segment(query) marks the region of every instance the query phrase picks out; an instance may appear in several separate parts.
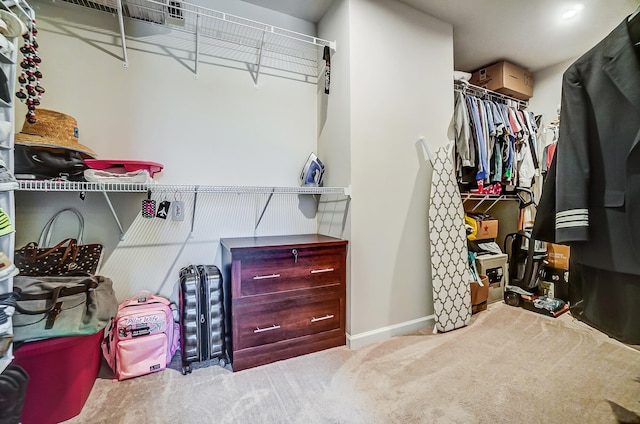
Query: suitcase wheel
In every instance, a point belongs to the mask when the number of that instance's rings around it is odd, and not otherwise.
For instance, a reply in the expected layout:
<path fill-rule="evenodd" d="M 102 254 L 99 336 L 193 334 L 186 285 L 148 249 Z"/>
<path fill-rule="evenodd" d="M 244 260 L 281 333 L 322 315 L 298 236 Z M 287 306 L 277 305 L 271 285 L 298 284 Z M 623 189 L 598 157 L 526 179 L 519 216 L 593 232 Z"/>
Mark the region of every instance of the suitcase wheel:
<path fill-rule="evenodd" d="M 183 366 L 181 372 L 182 370 L 182 374 L 185 375 L 188 373 L 191 373 L 191 366 L 189 365 L 185 365 L 187 366 Z"/>
<path fill-rule="evenodd" d="M 519 294 L 510 291 L 506 291 L 504 295 L 504 300 L 506 304 L 516 307 L 520 305 L 520 301 L 521 299 Z"/>
<path fill-rule="evenodd" d="M 227 363 L 226 358 L 222 357 L 219 360 L 219 365 L 224 368 L 225 366 L 226 368 Z"/>

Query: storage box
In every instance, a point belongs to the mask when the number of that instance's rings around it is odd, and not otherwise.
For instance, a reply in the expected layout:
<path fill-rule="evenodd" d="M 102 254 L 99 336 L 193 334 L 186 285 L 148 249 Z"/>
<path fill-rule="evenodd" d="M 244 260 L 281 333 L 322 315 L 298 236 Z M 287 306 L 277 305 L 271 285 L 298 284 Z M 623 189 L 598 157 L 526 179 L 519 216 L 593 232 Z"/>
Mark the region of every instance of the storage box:
<path fill-rule="evenodd" d="M 22 367 L 30 377 L 27 389 L 21 420 L 22 424 L 39 424 L 58 423 L 69 419 L 79 414 L 91 391 L 100 367 L 101 357 L 100 343 L 102 335 L 101 331 L 94 335 L 63 337 L 25 343 L 15 350 L 13 363 Z"/>
<path fill-rule="evenodd" d="M 569 268 L 570 247 L 568 246 L 557 244 L 547 243 L 547 255 L 548 267 L 555 268 L 564 270 L 568 270 Z"/>
<path fill-rule="evenodd" d="M 497 238 L 498 232 L 498 220 L 483 220 L 478 222 L 478 228 L 476 236 L 476 240 L 493 239 Z"/>
<path fill-rule="evenodd" d="M 522 100 L 527 100 L 533 96 L 533 74 L 517 66 L 505 61 L 503 61 L 480 69 L 473 73 L 470 83 L 500 93 Z"/>
<path fill-rule="evenodd" d="M 479 275 L 484 286 L 480 286 L 478 282 L 474 281 L 470 282 L 471 301 L 472 311 L 472 315 L 483 310 L 486 310 L 487 306 L 487 301 L 489 289 L 489 283 L 487 275 Z"/>
<path fill-rule="evenodd" d="M 508 254 L 489 254 L 487 255 L 480 255 L 476 257 L 476 266 L 479 274 L 486 275 L 488 278 L 489 285 L 488 296 L 488 303 L 491 303 L 504 300 L 504 288 L 508 280 Z"/>
<path fill-rule="evenodd" d="M 569 302 L 568 276 L 569 270 L 561 269 L 545 266 L 541 272 L 541 277 L 540 286 L 544 295 L 562 300 L 566 302 Z"/>

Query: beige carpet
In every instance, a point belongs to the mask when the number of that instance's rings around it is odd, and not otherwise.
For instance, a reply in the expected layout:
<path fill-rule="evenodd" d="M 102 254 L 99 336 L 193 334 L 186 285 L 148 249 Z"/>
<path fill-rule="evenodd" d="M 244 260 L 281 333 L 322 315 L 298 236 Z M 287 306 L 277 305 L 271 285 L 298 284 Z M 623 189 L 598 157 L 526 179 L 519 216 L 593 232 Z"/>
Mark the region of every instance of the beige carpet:
<path fill-rule="evenodd" d="M 67 423 L 367 423 L 640 423 L 640 352 L 614 340 L 576 320 L 568 313 L 554 319 L 497 302 L 475 316 L 469 326 L 443 334 L 432 334 L 431 329 L 353 350 L 340 347 L 236 373 L 217 366 L 198 369 L 186 377 L 174 369 L 122 382 L 98 379 L 81 414 Z"/>

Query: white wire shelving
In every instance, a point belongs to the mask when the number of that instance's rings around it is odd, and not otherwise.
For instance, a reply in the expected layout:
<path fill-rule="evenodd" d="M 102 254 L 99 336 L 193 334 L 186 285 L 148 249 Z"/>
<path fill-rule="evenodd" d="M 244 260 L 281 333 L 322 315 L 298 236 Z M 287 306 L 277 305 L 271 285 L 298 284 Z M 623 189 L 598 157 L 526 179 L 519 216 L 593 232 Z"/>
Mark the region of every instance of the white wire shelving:
<path fill-rule="evenodd" d="M 101 192 L 103 195 L 116 224 L 120 231 L 120 238 L 124 239 L 125 231 L 110 200 L 109 193 L 193 193 L 193 211 L 191 219 L 191 231 L 193 232 L 198 195 L 205 194 L 267 195 L 267 198 L 254 228 L 258 227 L 274 195 L 334 195 L 351 197 L 351 187 L 313 187 L 309 186 L 291 187 L 245 186 L 181 185 L 153 184 L 128 183 L 84 182 L 47 180 L 19 180 L 19 191 L 52 192 Z"/>
<path fill-rule="evenodd" d="M 492 194 L 466 193 L 461 193 L 461 196 L 463 204 L 467 202 L 475 202 L 475 204 L 471 210 L 470 208 L 470 212 L 474 212 L 484 205 L 483 209 L 485 213 L 491 209 L 497 204 L 503 201 L 518 201 L 521 199 L 515 194 L 502 194 L 498 195 Z M 486 206 L 487 202 L 491 202 L 487 208 Z"/>
<path fill-rule="evenodd" d="M 255 71 L 254 81 L 256 85 L 262 65 L 285 70 L 304 68 L 314 69 L 316 78 L 320 73 L 324 64 L 322 59 L 325 46 L 329 48 L 332 52 L 336 50 L 336 42 L 323 39 L 192 4 L 182 1 L 167 0 L 163 1 L 149 0 L 63 0 L 64 2 L 116 15 L 118 19 L 123 53 L 123 64 L 128 67 L 128 62 L 123 18 L 133 19 L 176 31 L 191 34 L 194 41 L 195 63 L 194 71 L 197 77 L 200 59 L 201 49 L 215 49 L 215 55 L 237 61 L 239 53 L 244 60 L 250 57 Z"/>
<path fill-rule="evenodd" d="M 8 55 L 0 54 L 0 67 L 2 67 L 6 78 L 9 82 L 9 90 L 11 97 L 9 102 L 0 99 L 0 107 L 5 108 L 0 115 L 2 115 L 4 119 L 14 123 L 14 107 L 17 100 L 13 94 L 13 85 L 17 78 L 17 61 L 18 51 L 14 50 Z M 34 11 L 28 3 L 24 0 L 0 0 L 0 9 L 11 12 L 27 24 L 35 17 Z M 3 208 L 11 220 L 15 220 L 15 200 L 13 191 L 5 191 L 3 195 Z M 11 342 L 8 349 L 0 359 L 0 375 L 14 359 L 13 345 Z M 13 251 L 15 247 L 15 235 L 12 233 L 5 238 L 2 244 L 4 252 L 13 260 Z M 13 291 L 13 275 L 0 278 L 0 293 L 9 292 Z M 9 149 L 11 157 L 3 156 L 3 158 L 11 167 L 13 162 L 12 151 Z M 20 37 L 9 39 L 17 48 L 20 41 Z M 13 145 L 14 130 L 12 130 L 10 135 L 6 141 Z M 12 317 L 8 316 L 11 323 L 10 335 L 13 333 L 12 322 Z"/>
<path fill-rule="evenodd" d="M 137 192 L 188 193 L 208 193 L 251 194 L 318 194 L 350 195 L 350 187 L 312 187 L 308 186 L 294 187 L 245 186 L 186 185 L 158 184 L 123 183 L 86 182 L 45 180 L 19 180 L 19 191 L 61 192 L 65 191 L 82 192 L 126 192 L 133 193 Z"/>

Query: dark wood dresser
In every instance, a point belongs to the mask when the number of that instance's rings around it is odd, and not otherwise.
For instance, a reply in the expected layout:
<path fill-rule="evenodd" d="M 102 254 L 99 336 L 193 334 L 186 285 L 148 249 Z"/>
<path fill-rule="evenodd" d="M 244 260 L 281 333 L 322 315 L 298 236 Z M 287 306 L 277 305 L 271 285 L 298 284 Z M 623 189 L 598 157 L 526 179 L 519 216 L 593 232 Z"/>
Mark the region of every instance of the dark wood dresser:
<path fill-rule="evenodd" d="M 305 235 L 250 237 L 221 239 L 222 251 L 222 265 L 228 333 L 227 340 L 234 371 L 241 370 L 345 344 L 346 260 L 346 240 L 315 234 Z"/>

